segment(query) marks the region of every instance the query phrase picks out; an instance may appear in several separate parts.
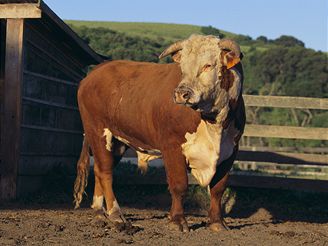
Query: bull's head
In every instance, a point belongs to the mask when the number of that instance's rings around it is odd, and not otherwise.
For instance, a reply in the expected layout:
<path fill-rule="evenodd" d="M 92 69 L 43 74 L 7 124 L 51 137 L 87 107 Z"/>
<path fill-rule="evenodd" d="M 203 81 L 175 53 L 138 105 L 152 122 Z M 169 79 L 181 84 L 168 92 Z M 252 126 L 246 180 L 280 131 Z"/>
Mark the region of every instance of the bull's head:
<path fill-rule="evenodd" d="M 198 110 L 204 113 L 212 113 L 215 105 L 227 103 L 227 99 L 228 92 L 227 83 L 233 83 L 233 81 L 227 82 L 226 79 L 241 81 L 241 75 L 236 71 L 232 72 L 234 66 L 239 63 L 242 56 L 239 46 L 233 41 L 229 39 L 220 39 L 214 36 L 209 36 L 193 35 L 188 39 L 177 42 L 168 47 L 159 57 L 160 59 L 171 54 L 173 61 L 180 63 L 182 74 L 182 79 L 175 91 L 173 97 L 176 104 L 183 104 Z M 225 102 L 217 102 L 221 100 Z"/>

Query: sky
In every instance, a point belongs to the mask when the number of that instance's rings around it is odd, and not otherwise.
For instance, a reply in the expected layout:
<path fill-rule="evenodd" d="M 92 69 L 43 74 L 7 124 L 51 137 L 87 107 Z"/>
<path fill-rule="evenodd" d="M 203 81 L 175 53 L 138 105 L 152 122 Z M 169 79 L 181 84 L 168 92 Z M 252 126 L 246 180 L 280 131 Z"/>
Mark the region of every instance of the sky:
<path fill-rule="evenodd" d="M 53 11 L 60 17 L 65 20 L 89 20 L 106 21 L 129 22 L 152 22 L 186 24 L 191 24 L 205 26 L 210 25 L 223 30 L 239 34 L 249 35 L 253 38 L 263 35 L 271 39 L 274 39 L 282 35 L 291 35 L 303 41 L 306 47 L 328 52 L 328 0 L 228 0 L 224 1 L 220 0 L 163 0 L 159 1 L 153 0 L 55 0 L 44 0 Z"/>

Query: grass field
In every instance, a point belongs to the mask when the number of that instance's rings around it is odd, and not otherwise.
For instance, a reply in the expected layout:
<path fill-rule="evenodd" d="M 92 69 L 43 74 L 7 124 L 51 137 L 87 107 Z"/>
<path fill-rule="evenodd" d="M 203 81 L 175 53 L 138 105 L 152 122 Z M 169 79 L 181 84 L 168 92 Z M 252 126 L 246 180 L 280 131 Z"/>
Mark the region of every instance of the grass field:
<path fill-rule="evenodd" d="M 183 24 L 156 23 L 134 22 L 118 22 L 96 21 L 85 21 L 69 20 L 65 20 L 66 23 L 71 25 L 78 26 L 85 26 L 91 28 L 97 28 L 101 27 L 110 29 L 119 32 L 123 33 L 129 36 L 135 37 L 148 38 L 153 40 L 157 40 L 160 42 L 165 41 L 170 43 L 179 40 L 187 38 L 192 34 L 202 34 L 201 30 L 202 26 Z M 264 51 L 269 48 L 275 46 L 272 44 L 257 44 L 256 49 L 259 51 Z M 219 29 L 221 33 L 225 35 L 226 38 L 233 38 L 239 35 Z M 241 49 L 244 54 L 247 54 L 250 50 L 250 46 L 245 45 L 241 45 Z"/>
<path fill-rule="evenodd" d="M 76 26 L 85 26 L 90 28 L 94 28 L 101 27 L 110 29 L 119 32 L 124 33 L 130 36 L 135 36 L 143 38 L 148 38 L 156 40 L 163 40 L 171 42 L 174 41 L 187 38 L 192 34 L 202 34 L 201 30 L 202 26 L 186 24 L 160 23 L 133 22 L 122 22 L 100 21 L 94 21 L 72 20 L 65 20 L 66 23 Z M 265 44 L 256 43 L 256 50 L 262 52 L 266 50 L 272 48 L 277 46 L 271 43 Z M 220 29 L 220 27 L 214 27 L 219 29 L 221 33 L 225 35 L 226 38 L 235 38 L 238 34 L 226 31 Z M 241 45 L 241 50 L 245 53 L 249 52 L 250 46 L 245 45 Z M 328 52 L 324 52 L 328 56 Z"/>
<path fill-rule="evenodd" d="M 98 27 L 102 27 L 121 32 L 125 33 L 131 36 L 135 36 L 144 37 L 155 39 L 159 38 L 163 38 L 167 40 L 175 40 L 182 39 L 186 38 L 192 34 L 201 34 L 201 26 L 182 24 L 153 23 L 133 22 L 116 22 L 94 21 L 85 21 L 65 20 L 66 23 L 71 24 L 77 26 Z M 236 34 L 224 31 L 220 31 L 227 37 L 232 37 Z"/>

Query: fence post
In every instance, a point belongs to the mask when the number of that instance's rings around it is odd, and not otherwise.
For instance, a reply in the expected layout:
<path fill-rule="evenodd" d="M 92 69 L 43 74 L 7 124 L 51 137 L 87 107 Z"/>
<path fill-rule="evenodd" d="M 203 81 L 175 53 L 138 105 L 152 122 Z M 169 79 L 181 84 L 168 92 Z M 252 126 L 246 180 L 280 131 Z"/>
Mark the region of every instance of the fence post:
<path fill-rule="evenodd" d="M 6 35 L 5 66 L 5 70 L 3 92 L 3 115 L 1 131 L 2 166 L 0 184 L 0 199 L 4 199 L 4 200 L 16 198 L 17 175 L 19 159 L 20 145 L 20 133 L 21 111 L 21 93 L 22 87 L 23 41 L 24 19 L 7 19 Z"/>

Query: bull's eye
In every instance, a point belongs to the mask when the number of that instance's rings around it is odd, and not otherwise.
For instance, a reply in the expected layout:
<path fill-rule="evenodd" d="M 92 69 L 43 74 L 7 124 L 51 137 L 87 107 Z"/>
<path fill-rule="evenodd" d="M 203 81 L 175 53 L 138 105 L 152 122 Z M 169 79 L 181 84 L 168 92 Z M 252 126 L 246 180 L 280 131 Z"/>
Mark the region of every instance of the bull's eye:
<path fill-rule="evenodd" d="M 213 66 L 214 65 L 209 64 L 205 64 L 202 69 L 202 72 L 206 72 L 212 70 Z"/>

